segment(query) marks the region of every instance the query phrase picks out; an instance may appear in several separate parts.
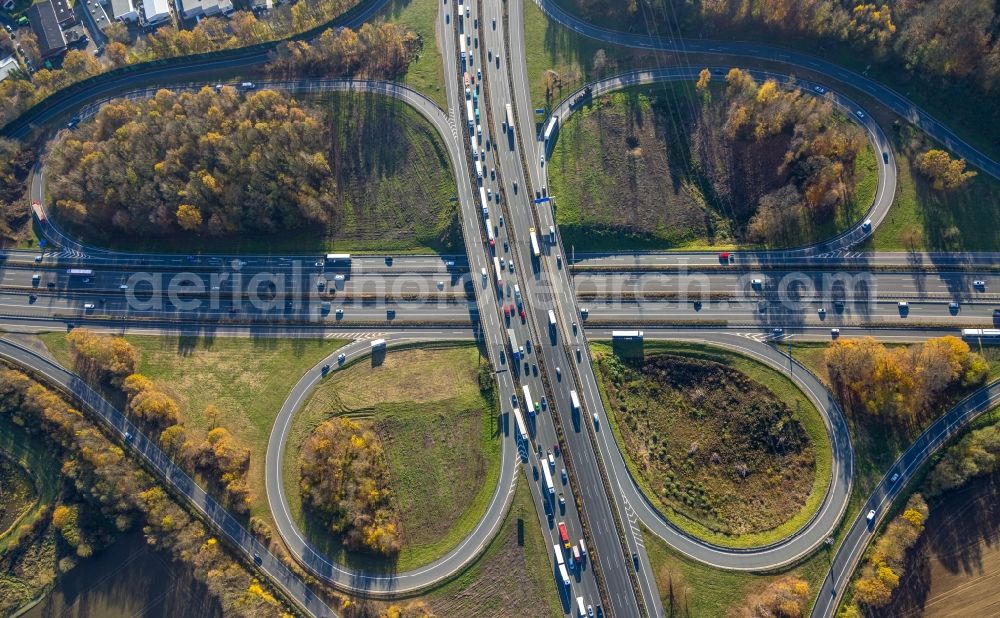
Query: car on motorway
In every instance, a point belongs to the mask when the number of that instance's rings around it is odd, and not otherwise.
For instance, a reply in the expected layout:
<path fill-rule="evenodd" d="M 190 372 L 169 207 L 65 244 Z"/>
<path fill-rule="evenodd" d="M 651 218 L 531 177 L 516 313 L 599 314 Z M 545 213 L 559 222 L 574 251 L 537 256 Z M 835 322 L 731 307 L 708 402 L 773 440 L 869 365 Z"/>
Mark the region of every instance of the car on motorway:
<path fill-rule="evenodd" d="M 512 406 L 516 408 L 517 406 L 518 408 L 518 399 L 516 394 L 512 394 L 511 396 Z"/>
<path fill-rule="evenodd" d="M 253 555 L 253 559 L 255 564 L 257 565 L 261 565 L 262 563 L 262 559 L 260 555 L 256 552 L 254 552 Z"/>
<path fill-rule="evenodd" d="M 338 308 L 335 312 L 335 314 L 338 319 L 343 317 L 344 313 L 343 309 L 342 308 Z"/>
<path fill-rule="evenodd" d="M 338 365 L 339 364 L 343 364 L 346 360 L 346 354 L 344 353 L 340 353 L 337 358 Z"/>
<path fill-rule="evenodd" d="M 820 94 L 823 94 L 827 91 L 824 87 L 817 85 L 813 87 L 814 91 Z"/>
<path fill-rule="evenodd" d="M 588 618 L 594 618 L 594 609 L 592 605 L 588 604 L 587 607 Z"/>
<path fill-rule="evenodd" d="M 496 20 L 494 17 L 492 20 L 492 27 L 495 31 L 496 29 Z"/>
<path fill-rule="evenodd" d="M 561 452 L 560 448 L 558 443 L 554 443 L 552 448 L 552 452 L 557 456 L 560 456 Z"/>
<path fill-rule="evenodd" d="M 539 161 L 541 167 L 544 167 L 545 163 L 545 159 L 544 154 L 540 156 Z"/>
<path fill-rule="evenodd" d="M 867 232 L 870 232 L 872 228 L 872 223 L 871 219 L 866 219 L 862 224 L 862 229 Z"/>
<path fill-rule="evenodd" d="M 84 303 L 83 307 L 85 311 L 91 311 L 95 309 L 95 304 L 93 303 Z"/>
<path fill-rule="evenodd" d="M 890 477 L 889 482 L 893 484 L 899 479 L 900 475 L 899 472 L 895 473 Z"/>
<path fill-rule="evenodd" d="M 720 262 L 726 264 L 730 263 L 731 259 L 731 256 L 729 252 L 720 252 L 718 257 Z"/>
<path fill-rule="evenodd" d="M 556 369 L 556 373 L 557 381 L 561 381 L 561 368 L 557 366 Z"/>
<path fill-rule="evenodd" d="M 551 451 L 547 451 L 547 459 L 550 470 L 554 471 L 555 469 L 555 459 L 554 455 Z"/>
<path fill-rule="evenodd" d="M 515 267 L 512 260 L 508 262 L 508 269 L 511 274 L 515 274 Z"/>
<path fill-rule="evenodd" d="M 562 481 L 564 484 L 568 482 L 568 476 L 567 472 L 565 468 L 561 468 L 561 477 Z"/>
<path fill-rule="evenodd" d="M 34 261 L 35 263 L 39 263 L 42 262 L 43 256 L 40 254 L 39 254 L 34 257 Z"/>
<path fill-rule="evenodd" d="M 872 509 L 867 513 L 866 520 L 866 521 L 869 527 L 871 526 L 874 521 L 876 514 L 876 510 Z"/>
<path fill-rule="evenodd" d="M 859 119 L 863 119 L 865 118 L 865 114 L 860 110 L 856 110 L 855 113 L 855 114 Z"/>
<path fill-rule="evenodd" d="M 826 314 L 826 309 L 822 307 L 818 309 L 818 316 L 822 319 L 824 319 Z"/>
<path fill-rule="evenodd" d="M 639 557 L 637 552 L 632 552 L 632 558 L 633 564 L 636 570 L 640 569 L 640 564 Z"/>
<path fill-rule="evenodd" d="M 833 339 L 837 339 L 840 335 L 840 329 L 838 328 L 831 328 L 831 338 Z"/>
<path fill-rule="evenodd" d="M 519 312 L 519 316 L 522 322 L 525 322 L 526 320 L 526 314 L 524 310 L 522 308 Z"/>
<path fill-rule="evenodd" d="M 772 335 L 775 337 L 781 336 L 784 332 L 784 328 L 776 327 L 772 329 Z"/>
<path fill-rule="evenodd" d="M 751 286 L 756 289 L 757 289 L 761 288 L 763 284 L 763 280 L 760 278 L 752 278 L 751 281 Z"/>
<path fill-rule="evenodd" d="M 952 315 L 957 314 L 960 308 L 960 303 L 955 301 L 949 303 L 949 311 Z"/>
<path fill-rule="evenodd" d="M 973 283 L 974 288 L 981 291 L 985 290 L 986 286 L 986 284 L 984 280 L 974 280 Z"/>
<path fill-rule="evenodd" d="M 496 64 L 496 68 L 499 69 L 500 67 L 500 59 L 498 54 L 495 58 Z"/>
<path fill-rule="evenodd" d="M 128 290 L 128 285 L 124 283 L 123 283 L 119 285 L 119 290 L 123 291 Z"/>
<path fill-rule="evenodd" d="M 899 301 L 897 304 L 898 310 L 901 315 L 908 313 L 909 306 L 907 301 Z"/>
<path fill-rule="evenodd" d="M 560 268 L 562 267 L 562 261 L 561 254 L 557 254 L 556 257 L 557 267 Z"/>
<path fill-rule="evenodd" d="M 593 413 L 593 421 L 595 429 L 596 430 L 600 429 L 599 428 L 599 417 L 597 412 Z"/>
<path fill-rule="evenodd" d="M 504 317 L 505 319 L 509 319 L 510 315 L 510 311 L 506 304 L 503 308 Z"/>
<path fill-rule="evenodd" d="M 884 164 L 888 165 L 888 153 L 883 151 L 882 156 Z"/>
<path fill-rule="evenodd" d="M 559 498 L 560 514 L 564 514 L 565 512 L 565 506 L 566 504 L 564 494 L 560 493 Z"/>
<path fill-rule="evenodd" d="M 547 401 L 546 396 L 542 396 L 540 400 L 541 409 L 546 410 L 548 409 L 548 405 Z"/>

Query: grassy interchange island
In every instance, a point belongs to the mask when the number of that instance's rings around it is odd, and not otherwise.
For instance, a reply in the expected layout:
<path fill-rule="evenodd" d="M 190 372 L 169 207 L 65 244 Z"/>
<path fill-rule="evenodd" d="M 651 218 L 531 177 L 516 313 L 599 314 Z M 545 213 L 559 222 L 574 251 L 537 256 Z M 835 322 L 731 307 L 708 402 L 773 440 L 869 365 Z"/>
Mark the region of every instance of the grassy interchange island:
<path fill-rule="evenodd" d="M 47 193 L 56 220 L 84 241 L 117 249 L 183 251 L 297 252 L 330 249 L 353 251 L 414 252 L 456 251 L 462 248 L 458 205 L 450 200 L 455 182 L 445 148 L 430 123 L 404 103 L 378 95 L 334 93 L 297 98 L 264 89 L 245 97 L 230 86 L 217 91 L 207 87 L 196 93 L 161 91 L 152 100 L 117 101 L 102 107 L 95 118 L 61 134 L 52 145 L 47 162 Z"/>
<path fill-rule="evenodd" d="M 380 570 L 410 570 L 439 558 L 468 535 L 484 513 L 498 481 L 501 435 L 498 431 L 493 379 L 477 347 L 468 345 L 391 350 L 380 366 L 372 366 L 370 357 L 355 361 L 325 379 L 293 418 L 283 468 L 285 490 L 292 516 L 310 541 L 332 559 L 342 563 Z M 374 482 L 388 497 L 380 502 L 391 512 L 399 544 L 394 552 L 377 552 L 348 549 L 342 534 L 331 530 L 331 513 L 316 508 L 304 499 L 302 471 L 306 445 L 325 422 L 341 422 L 348 418 L 351 426 L 346 432 L 323 432 L 327 436 L 342 436 L 346 439 L 323 453 L 329 462 L 366 457 L 373 460 L 363 467 L 344 465 L 347 478 L 338 488 L 342 503 L 353 501 L 351 486 Z M 347 438 L 353 442 L 355 454 L 345 454 Z M 356 506 L 346 509 L 349 515 L 364 509 Z M 363 473 L 378 475 L 378 479 L 367 478 Z"/>
<path fill-rule="evenodd" d="M 830 478 L 832 455 L 826 428 L 816 408 L 790 379 L 764 364 L 725 349 L 699 344 L 647 342 L 642 365 L 621 361 L 604 342 L 591 345 L 605 402 L 612 414 L 613 428 L 631 471 L 650 500 L 676 525 L 712 543 L 735 547 L 761 546 L 784 538 L 806 523 L 821 503 Z"/>
<path fill-rule="evenodd" d="M 725 78 L 712 78 L 706 69 L 700 84 L 674 83 L 634 87 L 598 97 L 592 104 L 573 114 L 559 132 L 548 167 L 552 193 L 556 198 L 556 216 L 565 242 L 578 250 L 653 249 L 707 249 L 745 245 L 787 247 L 821 241 L 857 223 L 872 203 L 878 181 L 876 158 L 862 130 L 821 98 L 769 82 L 759 85 L 735 68 Z"/>

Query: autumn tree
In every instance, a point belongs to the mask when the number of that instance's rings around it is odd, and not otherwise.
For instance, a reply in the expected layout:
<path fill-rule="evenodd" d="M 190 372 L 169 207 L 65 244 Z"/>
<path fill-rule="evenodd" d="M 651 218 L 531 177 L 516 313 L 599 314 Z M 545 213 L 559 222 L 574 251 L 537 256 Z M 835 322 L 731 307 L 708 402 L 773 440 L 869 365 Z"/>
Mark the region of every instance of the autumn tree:
<path fill-rule="evenodd" d="M 807 582 L 795 576 L 785 576 L 771 583 L 761 591 L 751 594 L 735 613 L 739 618 L 798 618 L 803 616 L 810 597 L 810 588 Z"/>
<path fill-rule="evenodd" d="M 904 511 L 890 522 L 876 542 L 872 551 L 861 570 L 861 574 L 854 584 L 854 603 L 863 607 L 878 608 L 885 607 L 891 599 L 893 591 L 898 587 L 900 579 L 904 571 L 906 553 L 915 543 L 923 532 L 929 509 L 920 493 L 910 496 Z"/>
<path fill-rule="evenodd" d="M 919 171 L 931 181 L 934 188 L 940 191 L 954 189 L 960 187 L 976 175 L 975 171 L 965 171 L 965 161 L 961 159 L 952 159 L 946 151 L 938 149 L 932 149 L 916 156 L 916 161 Z"/>
<path fill-rule="evenodd" d="M 191 231 L 196 230 L 201 227 L 203 221 L 201 213 L 197 207 L 190 204 L 181 204 L 178 208 L 176 213 L 177 223 L 183 229 Z"/>
<path fill-rule="evenodd" d="M 138 417 L 156 427 L 162 429 L 178 423 L 180 419 L 179 409 L 176 402 L 167 394 L 155 389 L 147 389 L 136 394 L 130 401 L 130 408 Z"/>
<path fill-rule="evenodd" d="M 231 88 L 207 88 L 195 93 L 175 93 L 162 89 L 150 100 L 113 102 L 101 108 L 93 122 L 83 125 L 53 146 L 49 161 L 49 188 L 57 214 L 111 233 L 119 231 L 160 236 L 195 230 L 213 237 L 243 232 L 266 233 L 328 223 L 337 197 L 335 180 L 329 162 L 329 129 L 318 110 L 304 108 L 280 92 L 261 90 L 244 97 Z"/>
<path fill-rule="evenodd" d="M 948 336 L 907 347 L 888 348 L 872 338 L 840 339 L 830 344 L 824 354 L 825 363 L 835 394 L 849 410 L 877 414 L 896 421 L 908 421 L 931 412 L 954 388 L 974 386 L 985 379 L 988 367 L 981 356 L 971 351 L 968 345 L 957 337 Z"/>
<path fill-rule="evenodd" d="M 138 364 L 139 356 L 137 350 L 122 337 L 97 334 L 87 328 L 76 328 L 69 333 L 66 338 L 78 370 L 100 381 L 106 381 L 117 386 L 128 376 L 134 373 Z"/>
<path fill-rule="evenodd" d="M 346 418 L 336 418 L 319 424 L 305 442 L 300 457 L 300 485 L 305 503 L 326 517 L 332 531 L 340 535 L 347 547 L 392 556 L 400 550 L 400 533 L 398 517 L 391 499 L 388 467 L 379 439 L 372 431 L 362 428 L 358 423 Z"/>
<path fill-rule="evenodd" d="M 216 427 L 208 432 L 204 442 L 192 451 L 193 463 L 198 471 L 209 476 L 223 488 L 227 505 L 241 513 L 249 512 L 249 489 L 245 478 L 250 466 L 250 450 L 238 442 L 226 428 Z"/>

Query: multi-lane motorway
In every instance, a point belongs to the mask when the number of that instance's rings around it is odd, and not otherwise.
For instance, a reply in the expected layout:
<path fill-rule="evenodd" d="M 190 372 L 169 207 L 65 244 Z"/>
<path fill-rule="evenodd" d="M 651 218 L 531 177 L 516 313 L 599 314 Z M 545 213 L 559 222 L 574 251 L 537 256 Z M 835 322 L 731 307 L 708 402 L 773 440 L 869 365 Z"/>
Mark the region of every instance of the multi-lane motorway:
<path fill-rule="evenodd" d="M 350 90 L 378 93 L 405 101 L 431 122 L 444 140 L 456 176 L 466 256 L 356 256 L 348 270 L 328 267 L 319 256 L 170 255 L 114 252 L 82 244 L 49 223 L 42 231 L 54 246 L 43 255 L 14 250 L 0 255 L 0 318 L 5 329 L 39 329 L 86 324 L 115 329 L 206 328 L 218 333 L 246 334 L 261 324 L 271 336 L 314 336 L 364 326 L 395 342 L 469 337 L 468 323 L 485 342 L 501 396 L 505 435 L 500 480 L 486 514 L 472 534 L 437 562 L 410 573 L 362 573 L 335 564 L 310 547 L 287 514 L 279 468 L 289 419 L 324 373 L 319 365 L 301 378 L 278 415 L 267 454 L 267 496 L 284 543 L 312 573 L 341 589 L 381 596 L 417 591 L 455 574 L 479 554 L 502 520 L 523 467 L 545 536 L 553 546 L 553 570 L 567 615 L 575 612 L 575 598 L 615 616 L 660 615 L 659 592 L 638 531 L 639 522 L 689 557 L 721 568 L 760 570 L 786 565 L 812 552 L 839 523 L 850 495 L 853 457 L 844 419 L 822 384 L 776 349 L 759 342 L 765 338 L 854 336 L 875 331 L 881 338 L 917 339 L 967 326 L 992 326 L 997 317 L 997 254 L 871 254 L 852 251 L 885 217 L 895 192 L 895 162 L 882 129 L 852 99 L 822 83 L 797 81 L 807 92 L 828 97 L 865 127 L 876 151 L 885 153 L 876 197 L 865 219 L 839 236 L 813 246 L 783 251 L 741 251 L 725 260 L 707 253 L 573 255 L 547 232 L 555 223 L 551 207 L 531 201 L 546 194 L 546 145 L 536 139 L 525 58 L 522 4 L 441 0 L 437 30 L 445 61 L 446 113 L 417 93 L 397 84 L 338 80 L 260 84 L 300 94 Z M 678 530 L 646 500 L 629 475 L 615 441 L 601 427 L 609 426 L 587 350 L 587 337 L 607 337 L 609 325 L 643 325 L 649 338 L 693 339 L 730 347 L 790 372 L 824 416 L 835 449 L 834 475 L 817 515 L 797 533 L 773 546 L 739 551 L 709 545 Z M 748 43 L 670 40 L 614 32 L 583 23 L 548 0 L 536 0 L 548 15 L 580 33 L 613 43 L 686 52 L 734 55 L 803 67 L 866 94 L 895 110 L 995 177 L 1000 167 L 894 92 L 856 74 L 804 54 Z M 136 430 L 135 448 L 244 552 L 259 555 L 261 568 L 310 614 L 333 614 L 318 598 Z M 175 80 L 189 69 L 235 68 L 263 62 L 263 54 L 249 54 L 134 72 L 56 100 L 30 120 L 41 124 L 131 84 L 147 87 L 127 96 L 148 97 L 162 79 Z M 1000 397 L 1000 386 L 990 385 L 935 424 L 892 468 L 906 479 L 944 441 Z M 2 341 L 0 356 L 35 369 L 72 393 L 119 432 L 134 428 L 78 379 L 27 350 Z M 835 558 L 813 614 L 830 615 L 872 533 L 859 518 Z M 632 84 L 693 78 L 697 70 L 675 68 L 627 73 L 590 85 L 594 96 Z M 559 524 L 566 526 L 573 544 L 586 537 L 591 556 L 565 586 L 554 563 L 560 552 Z M 885 481 L 867 503 L 882 515 L 903 484 Z M 44 169 L 40 165 L 31 179 L 30 196 L 44 204 Z M 576 92 L 552 110 L 561 125 L 573 111 Z M 362 22 L 385 4 L 377 0 L 357 11 L 349 26 Z M 528 437 L 517 437 L 514 408 L 527 417 Z M 365 342 L 347 346 L 348 363 L 367 354 Z M 788 79 L 782 73 L 752 70 L 756 78 Z M 546 468 L 558 482 L 550 495 L 543 481 Z M 16 122 L 6 130 L 20 136 L 30 123 Z M 528 238 L 533 227 L 540 245 L 536 256 Z M 508 338 L 525 351 L 512 358 Z M 926 330 L 889 330 L 910 323 Z M 493 258 L 505 260 L 501 274 Z"/>

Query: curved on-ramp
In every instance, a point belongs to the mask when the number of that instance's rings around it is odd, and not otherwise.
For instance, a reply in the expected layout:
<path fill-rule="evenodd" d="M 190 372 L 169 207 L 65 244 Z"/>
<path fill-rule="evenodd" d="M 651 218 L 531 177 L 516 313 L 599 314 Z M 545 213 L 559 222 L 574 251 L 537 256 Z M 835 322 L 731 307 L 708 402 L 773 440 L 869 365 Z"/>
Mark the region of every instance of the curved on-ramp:
<path fill-rule="evenodd" d="M 754 257 L 761 260 L 816 257 L 846 249 L 865 240 L 886 217 L 895 197 L 897 170 L 889 139 L 879 125 L 856 103 L 842 94 L 828 90 L 819 84 L 772 71 L 748 69 L 753 78 L 759 81 L 771 79 L 783 84 L 793 83 L 810 95 L 827 97 L 848 117 L 863 127 L 879 162 L 877 189 L 871 206 L 864 216 L 851 227 L 832 238 L 802 247 L 762 251 L 740 250 L 741 255 Z M 582 107 L 572 105 L 590 87 L 593 98 L 632 86 L 675 81 L 696 81 L 702 68 L 687 66 L 630 71 L 593 82 L 582 87 L 565 98 L 555 107 L 542 125 L 543 129 L 555 118 L 558 127 L 562 127 L 570 116 Z M 728 69 L 721 67 L 707 67 L 715 77 L 724 76 Z M 549 166 L 541 170 L 542 177 L 547 175 Z M 550 150 L 551 143 L 539 146 Z M 552 141 L 559 141 L 557 131 Z M 863 222 L 871 220 L 870 226 L 865 226 Z"/>
<path fill-rule="evenodd" d="M 370 341 L 361 340 L 340 348 L 307 372 L 294 387 L 285 401 L 273 425 L 266 454 L 266 492 L 269 506 L 279 532 L 286 545 L 299 561 L 318 577 L 340 589 L 365 596 L 389 596 L 412 593 L 436 584 L 457 574 L 478 556 L 492 540 L 503 521 L 512 500 L 518 460 L 514 437 L 506 434 L 501 435 L 502 445 L 499 479 L 484 516 L 464 539 L 444 556 L 425 566 L 402 573 L 368 573 L 333 562 L 307 541 L 291 517 L 284 489 L 282 472 L 286 445 L 292 419 L 324 376 L 322 366 L 329 364 L 333 374 L 338 366 L 334 359 L 340 353 L 346 354 L 345 364 L 370 355 Z M 447 333 L 418 335 L 391 333 L 384 336 L 388 345 L 424 341 L 439 341 L 447 337 Z M 463 332 L 460 337 L 467 340 Z"/>
<path fill-rule="evenodd" d="M 992 176 L 1000 180 L 1000 164 L 960 138 L 948 127 L 895 91 L 860 74 L 823 59 L 790 49 L 774 47 L 764 43 L 652 36 L 623 32 L 596 26 L 565 10 L 553 0 L 533 0 L 547 17 L 567 28 L 586 37 L 616 45 L 685 54 L 732 55 L 757 60 L 782 63 L 820 74 L 854 88 L 878 101 L 943 144 L 951 151 Z"/>
<path fill-rule="evenodd" d="M 646 339 L 709 343 L 747 356 L 783 373 L 791 372 L 790 377 L 816 408 L 823 419 L 830 441 L 832 452 L 831 480 L 821 503 L 808 522 L 795 532 L 780 541 L 760 547 L 740 548 L 723 547 L 703 540 L 680 529 L 661 513 L 649 500 L 633 479 L 614 438 L 607 430 L 597 433 L 602 456 L 608 464 L 612 482 L 634 509 L 636 517 L 651 531 L 676 550 L 693 559 L 720 569 L 750 571 L 764 571 L 782 568 L 803 559 L 819 547 L 838 525 L 848 505 L 853 481 L 853 453 L 848 426 L 841 410 L 827 390 L 812 373 L 796 362 L 789 363 L 788 357 L 772 347 L 734 333 L 703 330 L 643 329 Z M 587 400 L 600 401 L 600 393 L 587 393 Z M 601 336 L 610 336 L 610 331 L 595 328 L 593 332 Z"/>

